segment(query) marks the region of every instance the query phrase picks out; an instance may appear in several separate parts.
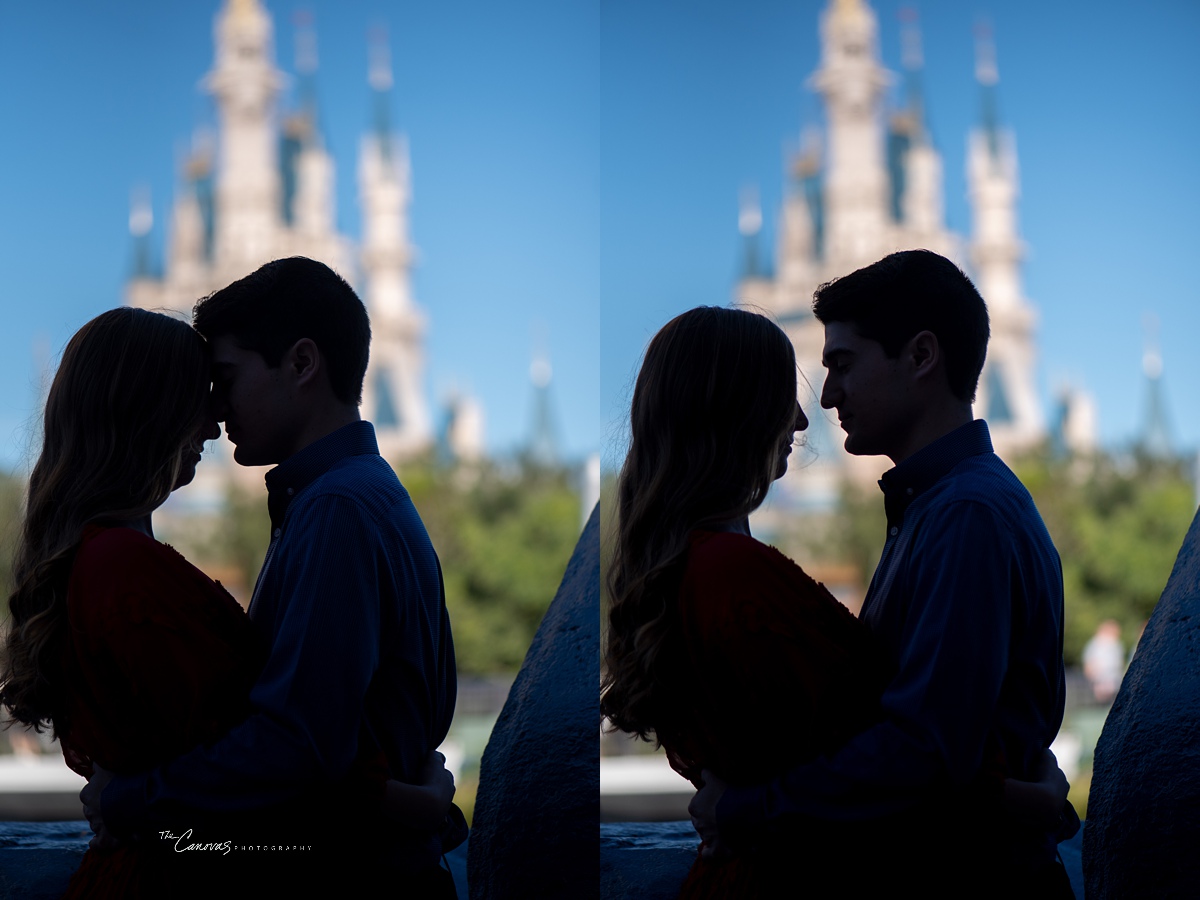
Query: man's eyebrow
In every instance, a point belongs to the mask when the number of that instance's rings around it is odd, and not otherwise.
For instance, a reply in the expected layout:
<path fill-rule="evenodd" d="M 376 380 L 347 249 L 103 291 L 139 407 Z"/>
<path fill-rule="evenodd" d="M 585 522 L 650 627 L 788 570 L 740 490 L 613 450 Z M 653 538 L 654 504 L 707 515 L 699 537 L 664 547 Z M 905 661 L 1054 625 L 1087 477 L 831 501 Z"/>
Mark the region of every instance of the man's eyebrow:
<path fill-rule="evenodd" d="M 826 350 L 822 354 L 821 362 L 824 367 L 828 368 L 831 362 L 835 357 L 844 356 L 853 356 L 853 351 L 846 347 L 840 347 L 836 346 Z"/>

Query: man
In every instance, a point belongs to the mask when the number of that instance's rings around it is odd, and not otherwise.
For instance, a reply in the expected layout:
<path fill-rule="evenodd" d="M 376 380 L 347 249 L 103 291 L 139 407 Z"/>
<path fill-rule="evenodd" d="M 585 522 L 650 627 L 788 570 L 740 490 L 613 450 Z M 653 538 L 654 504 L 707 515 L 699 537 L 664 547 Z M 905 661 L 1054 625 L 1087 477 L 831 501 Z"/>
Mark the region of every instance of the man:
<path fill-rule="evenodd" d="M 864 865 L 886 860 L 875 885 L 906 879 L 933 892 L 974 896 L 1020 890 L 1035 896 L 1071 896 L 1056 854 L 1057 803 L 1041 821 L 1003 799 L 1029 787 L 1002 781 L 1006 776 L 1032 782 L 1044 777 L 1045 752 L 1058 731 L 1064 708 L 1062 574 L 1057 553 L 1027 491 L 993 451 L 986 422 L 973 419 L 971 407 L 990 332 L 985 304 L 966 276 L 951 262 L 926 250 L 899 252 L 818 289 L 813 312 L 825 326 L 823 407 L 837 410 L 850 454 L 888 456 L 896 466 L 881 479 L 887 523 L 887 540 L 860 614 L 895 670 L 883 695 L 881 720 L 835 753 L 794 769 L 769 784 L 734 788 L 705 772 L 705 785 L 693 800 L 692 815 L 711 852 L 801 825 L 848 827 L 847 834 L 870 842 L 860 848 Z M 958 880 L 967 867 L 976 880 Z"/>
<path fill-rule="evenodd" d="M 381 778 L 363 774 L 382 765 L 398 781 L 419 782 L 426 759 L 447 734 L 456 696 L 455 662 L 438 558 L 408 494 L 379 454 L 371 424 L 360 420 L 358 409 L 368 358 L 370 330 L 365 308 L 346 282 L 322 263 L 296 258 L 276 260 L 198 303 L 193 325 L 212 345 L 214 411 L 236 448 L 234 460 L 243 465 L 279 464 L 266 475 L 272 537 L 248 612 L 270 651 L 250 698 L 252 714 L 222 739 L 142 775 L 94 779 L 81 795 L 94 826 L 116 835 L 147 834 L 163 823 L 213 822 L 227 824 L 253 844 L 312 846 L 299 871 L 320 876 L 335 862 L 343 876 L 394 875 L 416 896 L 455 896 L 449 874 L 438 868 L 443 846 L 436 831 L 396 828 L 378 812 Z"/>

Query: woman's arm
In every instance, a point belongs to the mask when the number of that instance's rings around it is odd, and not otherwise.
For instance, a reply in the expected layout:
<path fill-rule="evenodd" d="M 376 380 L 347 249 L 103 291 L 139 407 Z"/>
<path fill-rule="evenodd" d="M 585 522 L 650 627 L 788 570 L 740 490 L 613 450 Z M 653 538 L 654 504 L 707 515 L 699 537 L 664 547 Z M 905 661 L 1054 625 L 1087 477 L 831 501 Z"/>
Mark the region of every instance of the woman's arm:
<path fill-rule="evenodd" d="M 445 758 L 439 751 L 433 751 L 422 768 L 418 785 L 388 779 L 385 785 L 383 801 L 384 814 L 390 821 L 408 828 L 427 831 L 436 831 L 440 829 L 449 811 L 455 791 L 453 775 L 445 766 Z"/>

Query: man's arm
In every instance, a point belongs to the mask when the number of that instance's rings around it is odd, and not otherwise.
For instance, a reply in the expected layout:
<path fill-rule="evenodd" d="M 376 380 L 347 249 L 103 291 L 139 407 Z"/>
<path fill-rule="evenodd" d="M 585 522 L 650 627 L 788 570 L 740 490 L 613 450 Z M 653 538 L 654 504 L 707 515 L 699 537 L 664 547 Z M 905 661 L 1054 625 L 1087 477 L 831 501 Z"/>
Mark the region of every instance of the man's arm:
<path fill-rule="evenodd" d="M 197 748 L 147 774 L 115 777 L 101 796 L 103 823 L 117 834 L 147 830 L 187 812 L 218 814 L 265 808 L 296 797 L 306 786 L 332 782 L 347 771 L 355 755 L 364 696 L 378 663 L 379 567 L 385 565 L 375 529 L 352 500 L 322 496 L 293 512 L 286 557 L 273 560 L 281 579 L 281 608 L 268 660 L 250 695 L 252 714 L 212 746 Z"/>
<path fill-rule="evenodd" d="M 978 503 L 958 502 L 941 511 L 913 537 L 908 577 L 911 602 L 902 627 L 897 673 L 882 696 L 883 720 L 854 738 L 833 755 L 799 767 L 766 785 L 730 788 L 715 798 L 698 795 L 697 809 L 712 809 L 723 837 L 744 838 L 795 816 L 841 821 L 861 821 L 896 813 L 917 804 L 939 780 L 965 785 L 979 772 L 985 740 L 1007 668 L 1012 615 L 1013 567 L 1012 537 L 990 509 Z"/>

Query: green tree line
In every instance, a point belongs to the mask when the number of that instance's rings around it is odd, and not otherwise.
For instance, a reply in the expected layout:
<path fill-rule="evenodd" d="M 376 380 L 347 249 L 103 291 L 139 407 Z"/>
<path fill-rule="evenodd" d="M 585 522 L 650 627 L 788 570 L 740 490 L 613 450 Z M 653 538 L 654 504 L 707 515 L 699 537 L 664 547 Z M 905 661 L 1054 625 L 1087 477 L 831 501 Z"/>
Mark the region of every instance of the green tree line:
<path fill-rule="evenodd" d="M 570 469 L 542 467 L 519 461 L 502 465 L 487 462 L 469 467 L 446 465 L 431 459 L 406 464 L 397 469 L 425 524 L 441 560 L 460 673 L 474 675 L 515 674 L 555 593 L 581 530 L 580 502 Z M 220 512 L 189 517 L 156 516 L 156 533 L 206 572 L 224 581 L 246 600 L 264 556 L 271 535 L 265 493 L 232 486 Z M 8 585 L 13 543 L 19 523 L 23 483 L 15 477 L 0 475 L 0 575 Z"/>

